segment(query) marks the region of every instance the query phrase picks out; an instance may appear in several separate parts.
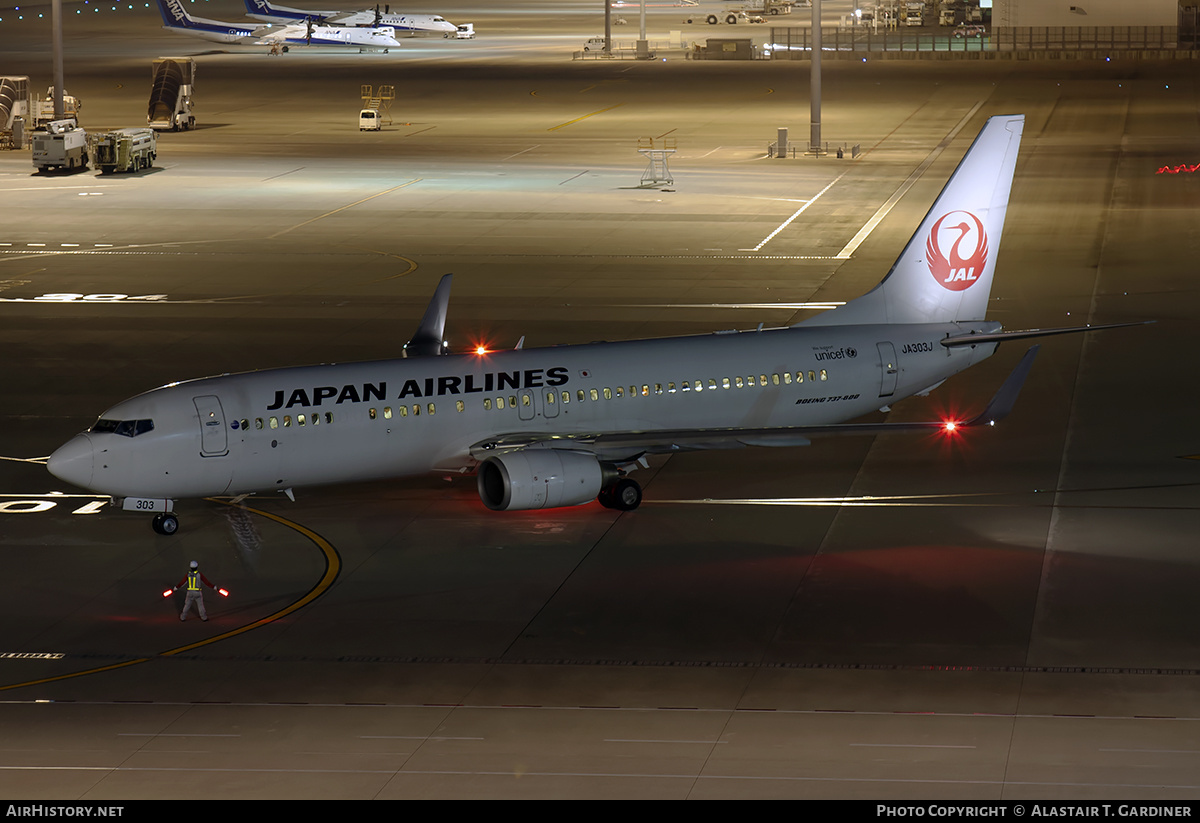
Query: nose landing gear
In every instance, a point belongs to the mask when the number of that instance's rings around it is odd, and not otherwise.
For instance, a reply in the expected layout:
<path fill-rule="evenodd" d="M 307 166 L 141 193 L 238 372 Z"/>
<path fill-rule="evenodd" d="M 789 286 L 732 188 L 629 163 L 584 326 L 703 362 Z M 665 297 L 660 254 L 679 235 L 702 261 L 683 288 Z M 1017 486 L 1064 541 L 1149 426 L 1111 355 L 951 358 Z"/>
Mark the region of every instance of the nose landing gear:
<path fill-rule="evenodd" d="M 152 521 L 152 527 L 155 532 L 161 535 L 170 536 L 176 533 L 179 527 L 179 522 L 177 517 L 172 513 L 160 513 L 155 516 Z"/>

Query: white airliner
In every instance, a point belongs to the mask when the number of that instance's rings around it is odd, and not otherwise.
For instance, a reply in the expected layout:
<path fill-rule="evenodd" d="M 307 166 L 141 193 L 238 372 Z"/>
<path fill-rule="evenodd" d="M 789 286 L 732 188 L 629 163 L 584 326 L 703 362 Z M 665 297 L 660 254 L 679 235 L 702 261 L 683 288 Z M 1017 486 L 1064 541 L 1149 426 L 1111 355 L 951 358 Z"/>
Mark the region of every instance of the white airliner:
<path fill-rule="evenodd" d="M 402 45 L 396 40 L 394 31 L 390 26 L 363 28 L 319 25 L 309 22 L 285 26 L 265 34 L 256 41 L 257 44 L 268 45 L 296 46 L 313 46 L 317 47 L 336 46 L 354 46 L 363 49 L 379 49 L 386 53 L 389 48 L 398 48 Z"/>
<path fill-rule="evenodd" d="M 77 486 L 123 499 L 125 510 L 155 512 L 154 529 L 164 535 L 176 532 L 175 499 L 292 490 L 297 487 L 425 474 L 476 471 L 480 499 L 492 510 L 539 509 L 598 501 L 612 508 L 631 511 L 641 502 L 641 487 L 628 475 L 647 455 L 740 446 L 805 446 L 814 435 L 922 430 L 991 424 L 1009 412 L 1037 351 L 1031 348 L 982 414 L 968 421 L 913 423 L 845 423 L 908 396 L 927 394 L 948 378 L 991 355 L 1001 341 L 1087 329 L 1007 331 L 985 317 L 1024 120 L 1024 116 L 991 117 L 882 283 L 859 299 L 791 327 L 673 338 L 447 355 L 442 340 L 451 276 L 444 276 L 403 359 L 265 370 L 169 384 L 117 404 L 47 459 L 50 473 Z"/>
<path fill-rule="evenodd" d="M 259 20 L 276 23 L 302 23 L 309 20 L 340 26 L 390 26 L 399 34 L 409 36 L 436 34 L 451 35 L 457 31 L 457 27 L 440 16 L 424 14 L 391 14 L 387 5 L 382 13 L 378 4 L 375 8 L 358 11 L 307 10 L 274 5 L 266 0 L 244 0 L 248 16 Z"/>
<path fill-rule="evenodd" d="M 271 27 L 258 24 L 240 24 L 230 23 L 192 16 L 185 9 L 180 0 L 156 0 L 166 29 L 224 44 L 252 44 Z"/>

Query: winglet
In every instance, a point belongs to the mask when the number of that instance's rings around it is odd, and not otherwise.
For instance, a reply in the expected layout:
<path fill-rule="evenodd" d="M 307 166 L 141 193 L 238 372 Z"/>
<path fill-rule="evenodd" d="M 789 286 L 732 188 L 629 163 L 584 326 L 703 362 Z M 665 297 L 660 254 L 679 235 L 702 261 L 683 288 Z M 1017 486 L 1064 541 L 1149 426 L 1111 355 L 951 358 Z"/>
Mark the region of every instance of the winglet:
<path fill-rule="evenodd" d="M 1030 347 L 1016 367 L 1002 385 L 984 410 L 978 416 L 963 425 L 969 426 L 991 425 L 1004 418 L 1011 412 L 1022 387 L 1027 377 L 1040 346 L 1035 345 Z"/>
<path fill-rule="evenodd" d="M 440 355 L 445 353 L 444 336 L 444 329 L 450 293 L 452 274 L 446 274 L 442 278 L 417 329 L 404 348 L 405 357 L 416 356 Z"/>

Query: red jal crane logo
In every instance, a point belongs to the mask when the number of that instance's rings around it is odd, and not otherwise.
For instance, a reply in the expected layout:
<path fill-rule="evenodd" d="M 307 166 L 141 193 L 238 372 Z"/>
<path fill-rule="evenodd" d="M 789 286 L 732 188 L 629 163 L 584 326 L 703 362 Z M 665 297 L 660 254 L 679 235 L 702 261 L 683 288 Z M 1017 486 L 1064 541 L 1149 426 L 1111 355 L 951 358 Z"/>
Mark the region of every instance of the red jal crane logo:
<path fill-rule="evenodd" d="M 938 219 L 931 230 L 927 243 L 927 262 L 931 273 L 938 283 L 948 290 L 959 291 L 965 290 L 981 277 L 987 261 L 988 247 L 987 236 L 982 223 L 975 215 L 965 211 L 952 211 Z"/>

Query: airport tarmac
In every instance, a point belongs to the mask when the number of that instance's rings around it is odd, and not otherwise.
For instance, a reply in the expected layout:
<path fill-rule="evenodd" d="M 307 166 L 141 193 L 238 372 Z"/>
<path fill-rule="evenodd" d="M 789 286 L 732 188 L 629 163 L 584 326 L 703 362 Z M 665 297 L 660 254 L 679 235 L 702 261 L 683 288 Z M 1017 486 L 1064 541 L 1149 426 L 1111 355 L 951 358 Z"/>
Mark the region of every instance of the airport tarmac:
<path fill-rule="evenodd" d="M 570 60 L 602 16 L 574 3 L 523 3 L 524 17 L 453 4 L 430 9 L 479 30 L 477 41 L 415 41 L 394 55 L 218 51 L 160 31 L 152 10 L 68 30 L 67 89 L 84 100 L 82 125 L 94 130 L 141 124 L 154 56 L 197 54 L 197 130 L 161 136 L 156 168 L 133 175 L 33 174 L 28 152 L 0 152 L 0 338 L 4 352 L 0 456 L 43 457 L 119 400 L 167 382 L 225 372 L 398 355 L 442 273 L 456 274 L 447 330 L 451 345 L 534 346 L 784 325 L 867 291 L 884 275 L 988 115 L 1025 113 L 1026 125 L 989 316 L 1015 329 L 1154 319 L 1152 326 L 1046 339 L 1014 413 L 997 428 L 952 439 L 897 436 L 819 440 L 809 447 L 686 454 L 651 461 L 639 510 L 486 511 L 469 476 L 296 490 L 296 498 L 180 502 L 180 533 L 158 537 L 147 520 L 63 485 L 35 463 L 0 460 L 0 542 L 6 563 L 0 610 L 0 796 L 11 799 L 260 798 L 553 798 L 1198 799 L 1200 641 L 1195 368 L 1197 230 L 1197 72 L 1195 62 L 827 62 L 823 125 L 831 143 L 862 146 L 860 157 L 767 159 L 778 126 L 807 137 L 808 75 L 805 63 Z M 979 410 L 1026 350 L 1015 342 L 928 396 L 896 404 L 892 421 Z M 207 599 L 210 621 L 178 622 L 179 601 L 162 598 L 193 558 L 231 597 Z M 3 21 L 3 72 L 49 82 L 48 54 Z M 396 84 L 392 123 L 376 134 L 357 131 L 360 84 Z M 673 184 L 643 187 L 639 138 L 674 139 Z M 194 13 L 233 21 L 241 7 L 223 0 Z"/>

